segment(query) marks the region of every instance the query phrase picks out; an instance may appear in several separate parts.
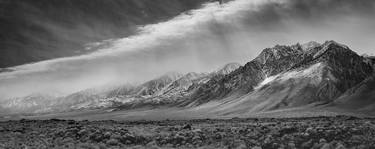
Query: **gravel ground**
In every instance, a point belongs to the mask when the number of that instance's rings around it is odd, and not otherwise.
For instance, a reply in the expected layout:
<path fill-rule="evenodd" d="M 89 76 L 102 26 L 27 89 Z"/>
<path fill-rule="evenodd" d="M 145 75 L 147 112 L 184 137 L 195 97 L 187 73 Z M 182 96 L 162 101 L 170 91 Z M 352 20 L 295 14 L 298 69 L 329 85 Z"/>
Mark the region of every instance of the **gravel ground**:
<path fill-rule="evenodd" d="M 375 119 L 369 119 L 344 116 L 337 116 L 335 117 L 299 118 L 281 119 L 242 119 L 236 118 L 225 120 L 213 120 L 209 119 L 199 120 L 177 121 L 173 120 L 157 121 L 84 121 L 62 120 L 55 119 L 47 120 L 24 120 L 0 122 L 0 148 L 23 148 L 27 149 L 60 148 L 82 148 L 86 149 L 117 148 L 208 148 L 216 149 L 221 148 L 232 148 L 275 149 L 280 148 L 291 149 L 295 148 L 308 149 L 312 148 L 321 149 L 341 149 L 350 148 L 371 149 L 375 148 Z"/>

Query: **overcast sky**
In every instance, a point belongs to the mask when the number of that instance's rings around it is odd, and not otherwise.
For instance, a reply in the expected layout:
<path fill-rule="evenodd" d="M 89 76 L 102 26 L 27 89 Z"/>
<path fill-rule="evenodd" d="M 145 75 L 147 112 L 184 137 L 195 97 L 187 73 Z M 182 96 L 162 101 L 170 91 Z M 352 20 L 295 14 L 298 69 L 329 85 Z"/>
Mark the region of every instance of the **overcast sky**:
<path fill-rule="evenodd" d="M 209 3 L 196 10 L 191 11 L 165 22 L 139 27 L 138 34 L 120 39 L 111 39 L 112 43 L 97 52 L 89 55 L 57 59 L 15 67 L 13 72 L 0 74 L 0 99 L 5 99 L 11 97 L 23 96 L 34 93 L 65 94 L 101 85 L 129 82 L 142 82 L 171 71 L 184 72 L 206 72 L 211 71 L 229 62 L 238 62 L 243 64 L 249 61 L 260 53 L 262 49 L 279 44 L 291 45 L 297 43 L 304 43 L 310 41 L 316 41 L 321 43 L 327 40 L 333 40 L 347 45 L 353 50 L 360 54 L 375 54 L 375 14 L 375 0 L 236 0 L 222 5 L 215 3 Z"/>

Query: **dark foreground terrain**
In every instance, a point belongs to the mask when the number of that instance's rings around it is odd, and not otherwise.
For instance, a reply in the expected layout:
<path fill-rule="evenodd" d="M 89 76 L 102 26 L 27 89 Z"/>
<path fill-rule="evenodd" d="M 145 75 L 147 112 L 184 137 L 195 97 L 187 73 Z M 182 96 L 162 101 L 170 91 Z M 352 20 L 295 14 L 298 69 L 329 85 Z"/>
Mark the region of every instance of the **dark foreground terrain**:
<path fill-rule="evenodd" d="M 39 149 L 46 148 L 141 148 L 254 148 L 259 149 L 284 148 L 288 149 L 299 148 L 345 149 L 346 148 L 375 148 L 375 119 L 368 119 L 343 116 L 337 116 L 335 117 L 301 118 L 279 119 L 246 119 L 214 120 L 207 119 L 203 120 L 176 121 L 172 120 L 158 121 L 136 121 L 132 122 L 108 121 L 84 121 L 62 120 L 55 119 L 49 120 L 27 120 L 0 122 L 0 148 L 35 148 Z"/>

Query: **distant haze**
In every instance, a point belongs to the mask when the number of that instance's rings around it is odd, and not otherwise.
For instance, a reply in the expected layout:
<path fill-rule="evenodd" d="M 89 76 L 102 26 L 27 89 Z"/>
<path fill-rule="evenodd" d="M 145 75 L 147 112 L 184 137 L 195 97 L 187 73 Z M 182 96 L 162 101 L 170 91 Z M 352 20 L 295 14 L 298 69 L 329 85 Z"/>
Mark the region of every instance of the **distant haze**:
<path fill-rule="evenodd" d="M 291 45 L 297 43 L 304 43 L 310 41 L 324 42 L 326 40 L 334 40 L 347 45 L 353 50 L 361 54 L 375 54 L 374 34 L 375 18 L 375 0 L 234 0 L 221 5 L 217 3 L 206 3 L 202 8 L 190 11 L 164 22 L 139 27 L 137 34 L 119 39 L 114 39 L 106 42 L 99 51 L 91 54 L 80 56 L 56 59 L 42 62 L 14 67 L 15 71 L 0 74 L 0 98 L 4 99 L 12 97 L 23 96 L 34 93 L 65 94 L 93 87 L 119 83 L 136 83 L 151 79 L 167 72 L 176 71 L 185 73 L 193 71 L 198 72 L 206 72 L 211 71 L 230 62 L 239 62 L 244 64 L 259 54 L 262 49 L 279 44 Z"/>

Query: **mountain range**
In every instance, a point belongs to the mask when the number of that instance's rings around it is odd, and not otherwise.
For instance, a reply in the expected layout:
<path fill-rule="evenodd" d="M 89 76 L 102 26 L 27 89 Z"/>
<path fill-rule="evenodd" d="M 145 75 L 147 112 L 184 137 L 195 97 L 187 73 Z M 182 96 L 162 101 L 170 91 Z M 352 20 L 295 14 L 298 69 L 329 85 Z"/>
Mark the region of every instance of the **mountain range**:
<path fill-rule="evenodd" d="M 39 94 L 35 94 L 23 97 L 9 99 L 1 103 L 0 106 L 1 111 L 5 111 L 8 113 L 40 113 L 63 112 L 75 110 L 121 107 L 132 106 L 130 107 L 144 106 L 148 104 L 153 105 L 163 105 L 169 103 L 174 103 L 182 97 L 190 93 L 193 88 L 205 83 L 214 77 L 222 76 L 228 74 L 241 66 L 237 63 L 230 63 L 215 71 L 210 73 L 197 73 L 193 72 L 185 74 L 181 74 L 176 72 L 169 72 L 162 76 L 138 85 L 131 85 L 127 84 L 119 86 L 115 86 L 103 88 L 93 88 L 81 91 L 62 97 Z"/>
<path fill-rule="evenodd" d="M 223 116 L 234 115 L 238 116 L 294 109 L 339 111 L 361 113 L 372 115 L 375 108 L 375 75 L 374 71 L 375 58 L 370 56 L 360 56 L 345 45 L 332 41 L 327 41 L 323 43 L 311 42 L 304 44 L 297 44 L 289 46 L 279 45 L 265 49 L 254 59 L 242 66 L 236 63 L 231 63 L 211 73 L 192 73 L 183 74 L 172 72 L 138 85 L 126 85 L 107 88 L 98 88 L 86 90 L 62 97 L 56 97 L 37 94 L 25 97 L 10 99 L 1 103 L 1 111 L 8 113 L 32 113 L 36 114 L 101 109 L 112 111 L 124 111 L 143 108 L 152 109 L 178 108 L 182 110 L 193 111 L 207 115 Z"/>

